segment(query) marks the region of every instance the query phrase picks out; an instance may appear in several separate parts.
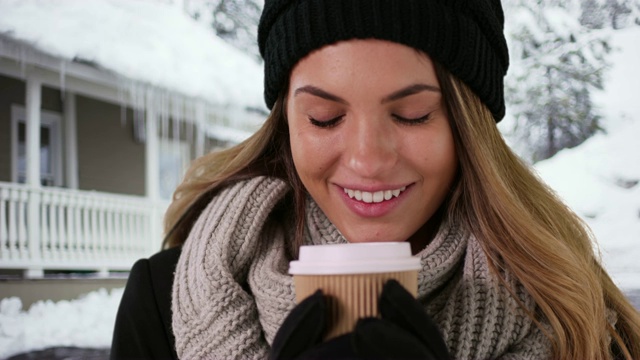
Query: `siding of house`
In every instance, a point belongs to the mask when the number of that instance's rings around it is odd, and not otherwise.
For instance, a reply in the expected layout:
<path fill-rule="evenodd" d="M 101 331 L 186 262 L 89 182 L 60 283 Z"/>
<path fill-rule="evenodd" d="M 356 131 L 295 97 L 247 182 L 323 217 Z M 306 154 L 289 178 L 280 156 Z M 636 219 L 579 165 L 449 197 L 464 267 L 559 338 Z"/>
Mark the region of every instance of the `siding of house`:
<path fill-rule="evenodd" d="M 78 138 L 78 156 L 79 188 L 83 190 L 90 190 L 133 195 L 145 195 L 145 144 L 134 141 L 133 132 L 133 112 L 127 109 L 126 122 L 123 126 L 121 119 L 121 106 L 78 95 L 76 99 L 77 132 Z"/>
<path fill-rule="evenodd" d="M 126 285 L 127 278 L 88 278 L 84 279 L 80 278 L 59 278 L 27 279 L 16 277 L 17 278 L 0 279 L 0 299 L 12 297 L 16 297 L 20 298 L 24 310 L 28 310 L 33 303 L 40 301 L 50 300 L 55 302 L 63 300 L 72 300 L 77 298 L 90 292 L 102 289 L 109 291 L 113 289 L 122 288 Z"/>
<path fill-rule="evenodd" d="M 11 105 L 17 105 L 24 106 L 26 88 L 25 81 L 0 75 L 0 181 L 11 182 L 11 159 L 12 155 L 11 150 Z M 42 109 L 54 112 L 61 113 L 63 107 L 60 92 L 61 91 L 43 86 L 41 104 Z"/>
<path fill-rule="evenodd" d="M 11 182 L 11 104 L 17 104 L 24 105 L 25 87 L 24 82 L 11 78 L 0 75 L 0 181 Z"/>

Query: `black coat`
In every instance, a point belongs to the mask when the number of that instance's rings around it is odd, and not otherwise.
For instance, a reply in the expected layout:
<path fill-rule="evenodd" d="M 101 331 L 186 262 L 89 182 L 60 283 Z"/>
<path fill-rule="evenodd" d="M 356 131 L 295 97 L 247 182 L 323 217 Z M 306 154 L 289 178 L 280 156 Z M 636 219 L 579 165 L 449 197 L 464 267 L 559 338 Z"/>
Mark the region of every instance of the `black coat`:
<path fill-rule="evenodd" d="M 110 358 L 114 360 L 127 359 L 178 359 L 175 349 L 175 339 L 171 329 L 171 296 L 175 270 L 181 251 L 181 247 L 177 247 L 157 253 L 148 259 L 138 260 L 132 268 L 116 317 Z M 610 348 L 615 359 L 623 359 L 622 353 L 613 341 Z"/>
<path fill-rule="evenodd" d="M 175 349 L 175 340 L 171 328 L 171 295 L 175 269 L 181 252 L 181 246 L 159 252 L 148 259 L 142 259 L 137 261 L 132 268 L 124 292 L 116 317 L 110 356 L 111 359 L 178 359 Z"/>

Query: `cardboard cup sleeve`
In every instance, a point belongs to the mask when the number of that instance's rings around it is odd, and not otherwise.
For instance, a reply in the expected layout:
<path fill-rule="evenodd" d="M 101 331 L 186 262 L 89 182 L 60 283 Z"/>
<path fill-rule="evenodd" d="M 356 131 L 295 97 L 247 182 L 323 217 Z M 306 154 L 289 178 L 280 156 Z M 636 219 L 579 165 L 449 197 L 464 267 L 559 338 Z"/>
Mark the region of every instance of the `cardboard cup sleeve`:
<path fill-rule="evenodd" d="M 351 331 L 359 318 L 379 316 L 378 307 L 378 299 L 386 280 L 395 279 L 413 295 L 417 295 L 417 276 L 420 265 L 420 259 L 411 256 L 410 243 L 386 242 L 328 245 L 301 246 L 299 260 L 290 262 L 289 273 L 293 275 L 297 303 L 299 303 L 320 288 L 327 297 L 329 316 L 325 339 L 335 337 Z"/>

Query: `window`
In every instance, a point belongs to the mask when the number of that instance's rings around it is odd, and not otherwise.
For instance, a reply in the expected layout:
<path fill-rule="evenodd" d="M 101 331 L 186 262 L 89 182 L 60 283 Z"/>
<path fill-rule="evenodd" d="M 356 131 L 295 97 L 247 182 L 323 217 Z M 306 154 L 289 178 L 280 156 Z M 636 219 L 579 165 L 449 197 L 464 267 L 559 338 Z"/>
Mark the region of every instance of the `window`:
<path fill-rule="evenodd" d="M 62 186 L 62 164 L 61 115 L 53 112 L 41 111 L 40 144 L 40 181 L 43 186 Z M 26 113 L 25 108 L 21 106 L 13 105 L 11 110 L 12 124 L 12 178 L 13 182 L 25 183 L 27 170 L 26 155 Z"/>
<path fill-rule="evenodd" d="M 162 199 L 170 200 L 173 193 L 181 181 L 189 163 L 190 157 L 189 145 L 184 142 L 167 139 L 159 139 L 159 192 Z"/>

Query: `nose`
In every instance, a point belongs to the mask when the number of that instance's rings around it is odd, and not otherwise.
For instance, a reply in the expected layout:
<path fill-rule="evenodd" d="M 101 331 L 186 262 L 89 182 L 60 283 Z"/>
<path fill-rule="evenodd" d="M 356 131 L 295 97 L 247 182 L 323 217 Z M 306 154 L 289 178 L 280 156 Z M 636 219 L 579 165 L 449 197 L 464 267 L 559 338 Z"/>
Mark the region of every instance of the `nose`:
<path fill-rule="evenodd" d="M 353 120 L 350 134 L 347 138 L 346 143 L 345 155 L 347 165 L 355 174 L 364 178 L 374 178 L 387 173 L 392 170 L 398 158 L 397 153 L 397 143 L 392 129 L 382 120 L 367 118 Z"/>

